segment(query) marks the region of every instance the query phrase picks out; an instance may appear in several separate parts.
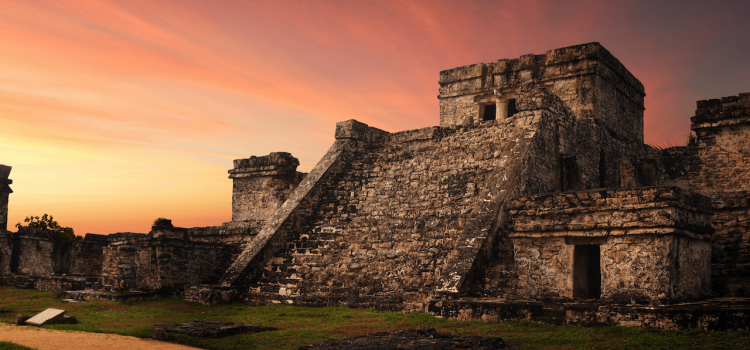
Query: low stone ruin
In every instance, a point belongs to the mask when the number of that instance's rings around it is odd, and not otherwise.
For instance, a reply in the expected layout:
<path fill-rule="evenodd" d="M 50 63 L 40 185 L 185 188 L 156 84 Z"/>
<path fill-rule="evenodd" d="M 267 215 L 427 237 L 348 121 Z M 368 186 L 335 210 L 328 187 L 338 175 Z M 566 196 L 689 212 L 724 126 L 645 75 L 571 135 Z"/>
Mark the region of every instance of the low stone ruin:
<path fill-rule="evenodd" d="M 208 320 L 196 320 L 193 322 L 174 324 L 156 324 L 155 327 L 163 330 L 168 333 L 175 333 L 187 335 L 195 337 L 206 338 L 220 338 L 240 334 L 248 334 L 269 331 L 277 330 L 277 327 L 265 327 L 258 324 L 240 324 L 228 322 L 223 322 Z"/>

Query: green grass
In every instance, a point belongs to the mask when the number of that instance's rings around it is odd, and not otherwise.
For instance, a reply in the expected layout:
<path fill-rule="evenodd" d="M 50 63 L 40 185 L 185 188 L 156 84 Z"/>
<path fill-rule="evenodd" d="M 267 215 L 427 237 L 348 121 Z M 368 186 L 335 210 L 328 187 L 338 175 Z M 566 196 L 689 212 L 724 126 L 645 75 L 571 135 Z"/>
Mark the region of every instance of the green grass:
<path fill-rule="evenodd" d="M 36 349 L 24 346 L 22 346 L 11 342 L 1 341 L 0 342 L 0 350 L 34 350 Z"/>
<path fill-rule="evenodd" d="M 80 323 L 72 325 L 44 325 L 49 329 L 109 333 L 148 338 L 155 323 L 176 323 L 204 319 L 259 324 L 278 327 L 279 331 L 265 332 L 249 335 L 239 335 L 218 339 L 205 339 L 169 334 L 175 342 L 210 349 L 292 349 L 328 338 L 344 338 L 358 334 L 414 328 L 424 325 L 435 327 L 438 331 L 464 335 L 501 336 L 511 348 L 528 349 L 750 349 L 750 336 L 749 332 L 681 331 L 665 331 L 654 329 L 633 329 L 622 327 L 589 327 L 544 325 L 532 322 L 513 322 L 497 323 L 467 322 L 435 318 L 423 313 L 378 312 L 372 309 L 353 309 L 342 307 L 309 308 L 285 305 L 249 306 L 240 303 L 206 306 L 171 298 L 134 302 L 91 301 L 83 304 L 64 304 L 48 292 L 0 288 L 0 307 L 10 309 L 11 313 L 0 314 L 0 322 L 13 322 L 16 313 L 30 316 L 50 307 L 66 309 L 68 315 L 76 317 Z"/>

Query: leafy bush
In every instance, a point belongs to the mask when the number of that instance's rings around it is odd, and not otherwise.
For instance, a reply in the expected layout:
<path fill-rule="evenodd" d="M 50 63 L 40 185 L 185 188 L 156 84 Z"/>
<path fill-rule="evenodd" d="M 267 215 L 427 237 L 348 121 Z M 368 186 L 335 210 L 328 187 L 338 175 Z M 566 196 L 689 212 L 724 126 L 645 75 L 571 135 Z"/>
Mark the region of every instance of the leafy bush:
<path fill-rule="evenodd" d="M 70 227 L 63 227 L 53 220 L 53 217 L 45 213 L 42 217 L 36 216 L 30 216 L 25 218 L 24 222 L 29 223 L 25 226 L 19 223 L 15 224 L 17 228 L 26 227 L 47 230 L 57 237 L 69 241 L 82 240 L 82 237 L 74 235 L 74 230 Z"/>

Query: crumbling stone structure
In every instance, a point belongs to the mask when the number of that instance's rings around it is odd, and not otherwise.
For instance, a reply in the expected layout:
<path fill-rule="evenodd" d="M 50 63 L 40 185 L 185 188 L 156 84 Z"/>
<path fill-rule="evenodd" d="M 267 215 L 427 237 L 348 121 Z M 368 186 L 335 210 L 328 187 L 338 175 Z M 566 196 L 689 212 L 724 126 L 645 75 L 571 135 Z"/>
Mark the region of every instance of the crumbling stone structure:
<path fill-rule="evenodd" d="M 8 185 L 12 184 L 12 180 L 8 179 L 11 170 L 10 166 L 0 164 L 0 233 L 7 230 L 8 212 L 8 208 L 9 194 L 13 192 Z"/>
<path fill-rule="evenodd" d="M 750 304 L 743 301 L 750 291 L 748 176 L 746 168 L 750 154 L 750 94 L 699 102 L 692 128 L 698 136 L 687 146 L 659 150 L 643 144 L 643 86 L 621 63 L 597 42 L 511 59 L 456 68 L 440 72 L 440 126 L 391 133 L 351 120 L 336 124 L 335 143 L 307 176 L 296 171 L 298 161 L 287 152 L 236 160 L 229 176 L 234 182 L 232 221 L 216 227 L 190 228 L 154 227 L 148 235 L 120 234 L 105 236 L 88 235 L 83 241 L 63 244 L 23 231 L 0 236 L 0 273 L 18 275 L 4 278 L 7 284 L 31 284 L 39 289 L 54 284 L 112 292 L 158 292 L 208 304 L 238 299 L 254 304 L 343 305 L 426 312 L 439 316 L 490 321 L 529 319 L 560 323 L 611 324 L 668 328 L 748 329 Z M 30 252 L 37 245 L 42 253 Z"/>
<path fill-rule="evenodd" d="M 228 171 L 233 182 L 232 209 L 232 222 L 238 222 L 252 220 L 264 220 L 271 216 L 280 207 L 303 178 L 305 174 L 295 171 L 300 162 L 290 154 L 285 152 L 274 152 L 267 156 L 234 160 L 234 168 Z"/>

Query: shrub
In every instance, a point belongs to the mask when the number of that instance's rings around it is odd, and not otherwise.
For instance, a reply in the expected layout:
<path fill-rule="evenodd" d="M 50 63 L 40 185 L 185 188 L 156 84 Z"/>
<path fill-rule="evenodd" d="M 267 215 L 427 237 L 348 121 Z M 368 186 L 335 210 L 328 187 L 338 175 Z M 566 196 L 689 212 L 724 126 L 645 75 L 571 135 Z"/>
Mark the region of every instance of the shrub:
<path fill-rule="evenodd" d="M 25 226 L 19 223 L 15 224 L 17 228 L 26 227 L 47 230 L 57 237 L 69 241 L 82 240 L 82 237 L 74 235 L 74 230 L 70 227 L 63 227 L 53 220 L 53 217 L 45 213 L 42 217 L 36 216 L 30 216 L 25 218 L 24 222 L 29 223 Z"/>

